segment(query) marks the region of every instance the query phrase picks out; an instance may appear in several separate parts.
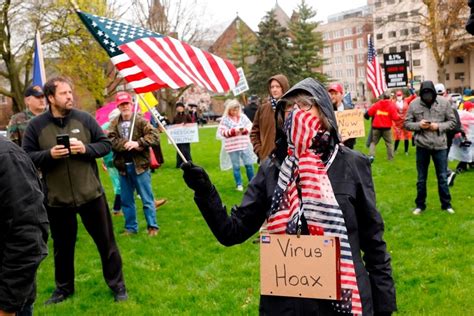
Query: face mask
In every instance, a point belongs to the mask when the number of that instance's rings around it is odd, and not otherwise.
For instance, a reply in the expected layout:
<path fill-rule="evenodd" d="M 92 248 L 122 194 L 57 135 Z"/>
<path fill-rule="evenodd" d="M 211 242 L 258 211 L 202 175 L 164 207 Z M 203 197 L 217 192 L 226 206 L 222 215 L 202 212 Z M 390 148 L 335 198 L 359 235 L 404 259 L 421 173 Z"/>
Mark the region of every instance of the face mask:
<path fill-rule="evenodd" d="M 397 96 L 397 101 L 402 101 L 403 99 L 403 97 L 401 96 Z"/>
<path fill-rule="evenodd" d="M 432 105 L 434 103 L 435 97 L 433 93 L 434 92 L 428 91 L 423 91 L 420 96 L 421 100 L 427 105 Z"/>

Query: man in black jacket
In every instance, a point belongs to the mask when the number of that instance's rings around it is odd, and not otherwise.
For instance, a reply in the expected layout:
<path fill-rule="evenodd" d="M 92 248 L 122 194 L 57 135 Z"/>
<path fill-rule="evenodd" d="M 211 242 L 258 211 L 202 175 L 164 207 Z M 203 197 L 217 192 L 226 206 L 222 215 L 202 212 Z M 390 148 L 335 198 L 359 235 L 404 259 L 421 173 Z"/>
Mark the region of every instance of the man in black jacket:
<path fill-rule="evenodd" d="M 9 314 L 32 315 L 32 305 L 36 296 L 35 275 L 40 262 L 47 256 L 48 221 L 46 211 L 43 204 L 44 197 L 41 188 L 41 184 L 32 161 L 24 151 L 13 143 L 0 135 L 0 180 L 2 184 L 0 188 L 0 315 Z"/>
<path fill-rule="evenodd" d="M 23 147 L 35 164 L 41 170 L 46 186 L 47 195 L 46 199 L 54 250 L 56 289 L 46 304 L 54 304 L 62 302 L 74 293 L 74 252 L 77 235 L 77 213 L 81 216 L 82 222 L 95 242 L 101 256 L 103 275 L 109 288 L 113 291 L 115 300 L 122 301 L 128 298 L 123 277 L 121 257 L 114 236 L 111 218 L 104 191 L 100 182 L 96 159 L 105 156 L 111 149 L 111 143 L 93 117 L 85 112 L 75 109 L 71 82 L 65 77 L 56 77 L 49 80 L 44 87 L 45 96 L 50 106 L 49 110 L 31 120 L 26 130 L 23 141 Z M 61 140 L 69 140 L 58 145 L 58 137 L 61 133 Z"/>

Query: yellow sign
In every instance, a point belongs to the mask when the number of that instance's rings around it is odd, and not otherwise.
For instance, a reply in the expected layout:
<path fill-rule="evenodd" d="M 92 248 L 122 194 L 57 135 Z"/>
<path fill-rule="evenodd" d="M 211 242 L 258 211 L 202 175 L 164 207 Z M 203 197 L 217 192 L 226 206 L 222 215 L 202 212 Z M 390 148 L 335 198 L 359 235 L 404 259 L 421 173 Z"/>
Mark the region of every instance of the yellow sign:
<path fill-rule="evenodd" d="M 299 238 L 295 235 L 262 234 L 260 246 L 261 293 L 261 295 L 269 295 L 326 299 L 335 300 L 340 299 L 340 275 L 339 258 L 340 250 L 339 239 L 335 237 L 302 235 Z"/>
<path fill-rule="evenodd" d="M 363 110 L 359 109 L 351 109 L 353 110 L 336 111 L 336 115 L 338 130 L 343 140 L 351 138 L 364 137 L 365 135 L 364 116 Z"/>
<path fill-rule="evenodd" d="M 138 98 L 139 105 L 142 113 L 144 113 L 148 112 L 148 109 L 142 99 L 143 98 L 148 105 L 148 106 L 153 107 L 157 105 L 158 103 L 158 101 L 151 92 L 147 92 L 149 93 L 141 94 L 142 98 Z"/>

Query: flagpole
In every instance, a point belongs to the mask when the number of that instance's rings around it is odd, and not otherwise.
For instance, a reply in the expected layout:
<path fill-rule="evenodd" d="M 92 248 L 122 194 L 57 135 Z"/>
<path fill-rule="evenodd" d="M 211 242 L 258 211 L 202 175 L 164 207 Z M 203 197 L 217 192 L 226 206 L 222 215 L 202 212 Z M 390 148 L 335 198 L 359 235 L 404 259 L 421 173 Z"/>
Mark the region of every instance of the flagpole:
<path fill-rule="evenodd" d="M 134 108 L 132 122 L 129 135 L 129 141 L 132 141 L 133 132 L 135 124 L 137 114 L 138 106 L 138 101 L 136 101 L 134 105 Z"/>
<path fill-rule="evenodd" d="M 172 137 L 168 132 L 160 120 L 161 116 L 158 112 L 155 107 L 150 107 L 147 101 L 140 95 L 142 94 L 137 94 L 143 103 L 147 108 L 153 116 L 155 120 L 164 132 L 174 147 L 184 163 L 188 162 L 187 161 L 187 160 L 184 156 L 180 150 Z"/>

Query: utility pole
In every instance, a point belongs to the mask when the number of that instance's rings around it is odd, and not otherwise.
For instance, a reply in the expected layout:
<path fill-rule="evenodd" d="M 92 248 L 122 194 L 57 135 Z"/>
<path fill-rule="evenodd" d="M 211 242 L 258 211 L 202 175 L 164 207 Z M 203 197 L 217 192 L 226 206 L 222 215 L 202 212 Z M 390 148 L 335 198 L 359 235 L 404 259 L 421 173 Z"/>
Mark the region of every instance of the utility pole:
<path fill-rule="evenodd" d="M 409 46 L 410 64 L 410 90 L 413 94 L 414 92 L 414 85 L 413 66 L 413 62 L 412 47 L 412 43 L 410 43 Z"/>

